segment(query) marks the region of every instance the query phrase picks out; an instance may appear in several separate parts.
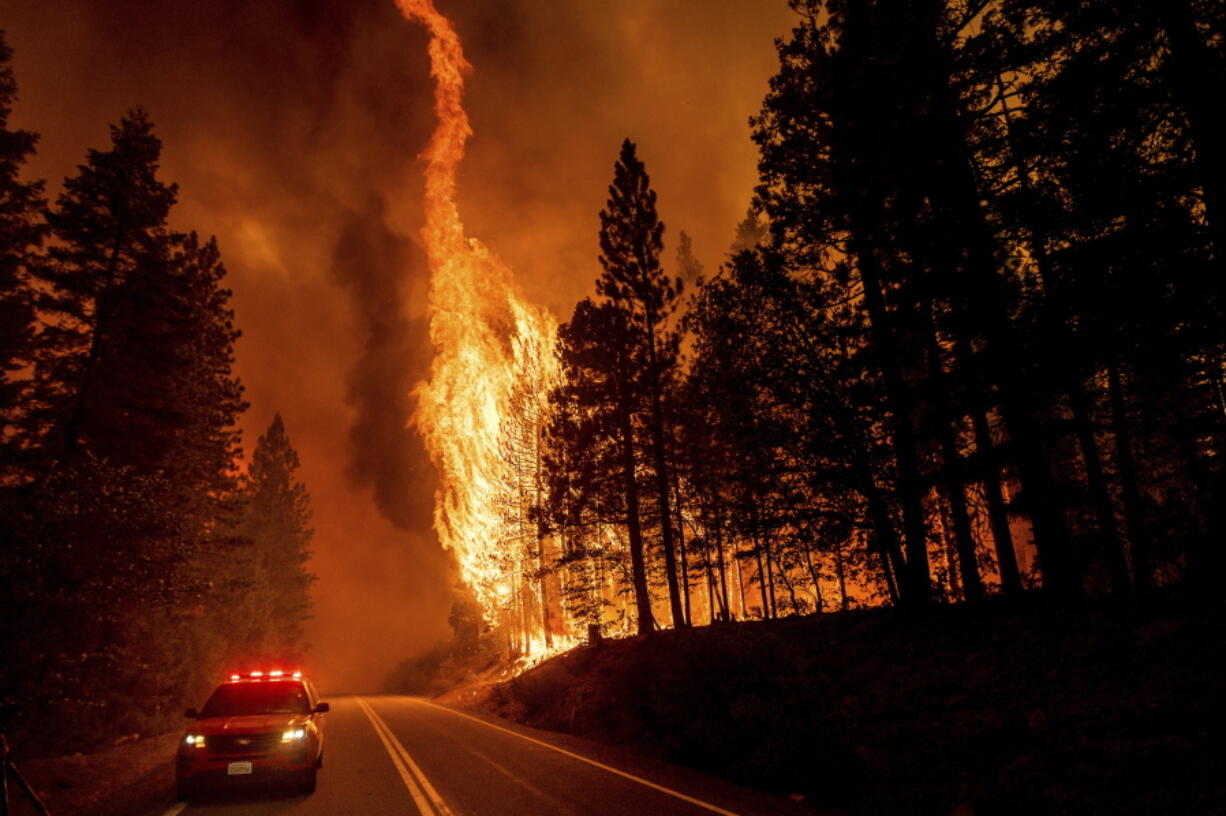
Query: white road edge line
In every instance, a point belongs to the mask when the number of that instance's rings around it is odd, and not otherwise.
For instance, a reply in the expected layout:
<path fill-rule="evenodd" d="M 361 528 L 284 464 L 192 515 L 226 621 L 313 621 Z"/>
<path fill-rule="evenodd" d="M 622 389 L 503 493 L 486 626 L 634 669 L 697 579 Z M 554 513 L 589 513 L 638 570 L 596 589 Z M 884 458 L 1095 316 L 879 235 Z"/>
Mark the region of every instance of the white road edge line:
<path fill-rule="evenodd" d="M 455 715 L 520 738 L 625 778 L 723 816 L 740 816 L 740 815 L 613 767 L 512 730 L 487 721 L 423 699 L 422 702 Z"/>
<path fill-rule="evenodd" d="M 402 760 L 398 752 L 384 732 L 376 715 L 361 697 L 355 699 L 370 721 L 375 732 L 384 746 L 396 769 L 422 816 L 431 816 L 433 811 L 421 789 L 414 780 L 412 775 Z"/>
<path fill-rule="evenodd" d="M 176 816 L 189 806 L 189 802 L 176 802 L 173 806 L 166 811 L 162 816 Z"/>
<path fill-rule="evenodd" d="M 404 747 L 395 736 L 380 715 L 363 698 L 356 698 L 376 726 L 376 730 L 382 728 L 386 736 L 385 741 L 385 746 L 389 744 L 398 752 L 400 757 L 410 770 L 413 776 L 423 790 L 438 816 L 452 816 L 452 812 Z M 427 815 L 423 808 L 423 816 Z"/>

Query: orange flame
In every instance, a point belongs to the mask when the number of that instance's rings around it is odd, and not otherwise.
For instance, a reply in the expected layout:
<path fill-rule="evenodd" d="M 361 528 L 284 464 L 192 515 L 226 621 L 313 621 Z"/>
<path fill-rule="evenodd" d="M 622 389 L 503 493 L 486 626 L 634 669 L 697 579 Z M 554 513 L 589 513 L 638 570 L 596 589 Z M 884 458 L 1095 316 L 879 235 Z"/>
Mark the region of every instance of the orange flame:
<path fill-rule="evenodd" d="M 422 434 L 441 480 L 435 499 L 435 527 L 443 544 L 455 552 L 463 578 L 473 587 L 491 618 L 508 602 L 523 571 L 506 547 L 522 535 L 505 528 L 507 523 L 497 504 L 505 485 L 514 478 L 505 459 L 502 439 L 517 388 L 542 401 L 557 368 L 551 352 L 557 323 L 548 312 L 525 303 L 519 296 L 510 270 L 480 242 L 466 236 L 456 203 L 456 173 L 472 130 L 462 104 L 464 77 L 471 69 L 451 22 L 436 10 L 432 0 L 395 0 L 404 19 L 426 25 L 430 33 L 429 51 L 438 123 L 425 150 L 425 224 L 422 234 L 431 270 L 428 309 L 430 335 L 435 351 L 430 380 L 417 386 L 414 422 Z"/>

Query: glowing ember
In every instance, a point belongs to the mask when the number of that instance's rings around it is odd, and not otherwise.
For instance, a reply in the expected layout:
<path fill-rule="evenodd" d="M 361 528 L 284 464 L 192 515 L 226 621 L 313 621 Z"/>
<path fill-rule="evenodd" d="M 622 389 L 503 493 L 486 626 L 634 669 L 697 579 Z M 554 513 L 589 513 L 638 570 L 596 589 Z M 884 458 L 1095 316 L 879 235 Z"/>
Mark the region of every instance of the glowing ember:
<path fill-rule="evenodd" d="M 522 481 L 517 466 L 509 460 L 503 438 L 515 412 L 523 413 L 524 393 L 539 410 L 556 368 L 551 351 L 557 322 L 545 311 L 524 303 L 517 293 L 510 271 L 479 241 L 466 237 L 455 200 L 456 172 L 471 131 L 462 103 L 464 75 L 471 70 L 451 22 L 436 10 L 431 0 L 396 0 L 403 17 L 426 25 L 431 35 L 429 47 L 438 123 L 425 152 L 425 224 L 422 234 L 432 273 L 428 302 L 431 340 L 436 350 L 429 381 L 418 386 L 416 422 L 441 478 L 435 504 L 435 526 L 443 544 L 455 552 L 464 579 L 473 587 L 491 619 L 507 612 L 524 580 L 523 564 L 511 544 L 523 540 L 522 532 L 499 504 L 508 486 Z"/>

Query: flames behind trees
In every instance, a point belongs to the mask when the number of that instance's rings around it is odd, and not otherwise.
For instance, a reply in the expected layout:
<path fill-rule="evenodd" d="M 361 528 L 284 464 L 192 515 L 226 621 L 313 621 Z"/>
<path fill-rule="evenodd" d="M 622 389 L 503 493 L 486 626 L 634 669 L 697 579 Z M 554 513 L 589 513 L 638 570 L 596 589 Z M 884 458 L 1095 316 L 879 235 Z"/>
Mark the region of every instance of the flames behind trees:
<path fill-rule="evenodd" d="M 557 373 L 552 351 L 557 324 L 547 311 L 524 302 L 507 267 L 479 241 L 466 236 L 456 202 L 456 173 L 472 131 L 462 103 L 465 75 L 471 70 L 454 27 L 428 0 L 396 0 L 403 17 L 428 27 L 431 74 L 435 81 L 435 110 L 439 121 L 425 150 L 425 224 L 422 233 L 431 271 L 428 305 L 430 338 L 436 352 L 429 380 L 417 388 L 418 407 L 413 419 L 441 476 L 435 504 L 435 526 L 443 544 L 455 553 L 462 579 L 474 589 L 490 620 L 511 624 L 517 648 L 532 651 L 528 630 L 543 630 L 541 640 L 552 642 L 544 577 L 538 574 L 542 542 L 531 508 L 539 505 L 540 431 L 544 396 Z"/>

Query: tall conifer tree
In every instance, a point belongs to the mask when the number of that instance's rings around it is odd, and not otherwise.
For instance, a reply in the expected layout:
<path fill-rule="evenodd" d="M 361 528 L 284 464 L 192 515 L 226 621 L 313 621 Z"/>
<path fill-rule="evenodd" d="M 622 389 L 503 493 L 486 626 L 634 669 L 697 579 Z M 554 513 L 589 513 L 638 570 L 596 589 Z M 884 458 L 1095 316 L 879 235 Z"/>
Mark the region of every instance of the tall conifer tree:
<path fill-rule="evenodd" d="M 29 131 L 9 129 L 9 118 L 18 93 L 11 65 L 12 52 L 0 30 L 0 421 L 6 432 L 0 434 L 0 450 L 6 451 L 14 446 L 14 440 L 6 430 L 15 419 L 25 380 L 20 371 L 29 365 L 34 337 L 34 292 L 30 285 L 29 272 L 48 230 L 40 214 L 44 206 L 42 181 L 25 181 L 21 176 L 23 167 L 36 148 L 38 134 Z"/>
<path fill-rule="evenodd" d="M 649 437 L 649 460 L 654 468 L 656 500 L 672 619 L 677 628 L 685 625 L 673 531 L 666 442 L 666 395 L 675 372 L 680 336 L 668 327 L 668 319 L 675 309 L 682 287 L 681 280 L 665 273 L 659 264 L 664 226 L 656 212 L 656 194 L 634 144 L 628 138 L 623 142 L 605 210 L 601 210 L 600 258 L 603 274 L 597 281 L 597 291 L 613 307 L 624 314 L 631 341 L 639 348 L 642 361 L 640 409 L 644 415 Z"/>
<path fill-rule="evenodd" d="M 289 659 L 297 656 L 306 645 L 303 640 L 312 605 L 309 590 L 316 577 L 307 571 L 312 538 L 310 500 L 306 487 L 298 478 L 299 457 L 291 443 L 281 417 L 278 413 L 256 444 L 246 480 L 244 519 L 240 531 L 251 543 L 253 590 L 251 601 L 258 622 L 257 633 L 264 636 L 262 657 L 279 656 Z"/>

